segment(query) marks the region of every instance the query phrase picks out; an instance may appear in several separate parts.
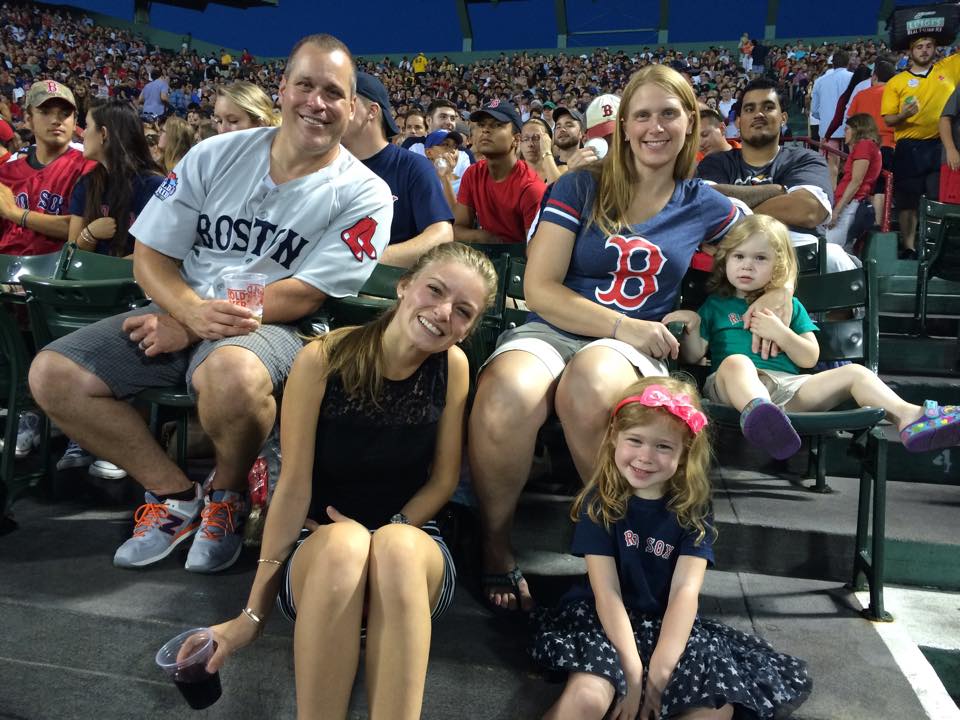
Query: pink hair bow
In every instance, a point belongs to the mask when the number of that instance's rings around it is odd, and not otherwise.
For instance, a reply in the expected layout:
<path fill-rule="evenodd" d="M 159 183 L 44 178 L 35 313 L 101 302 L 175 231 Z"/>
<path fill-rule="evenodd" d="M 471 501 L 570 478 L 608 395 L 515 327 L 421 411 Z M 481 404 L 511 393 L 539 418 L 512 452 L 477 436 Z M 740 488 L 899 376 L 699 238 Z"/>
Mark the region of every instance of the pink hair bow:
<path fill-rule="evenodd" d="M 707 419 L 705 414 L 693 406 L 691 399 L 688 395 L 682 394 L 673 395 L 664 387 L 660 385 L 650 385 L 639 395 L 630 396 L 620 401 L 613 411 L 612 416 L 616 416 L 620 409 L 626 405 L 637 402 L 649 407 L 664 407 L 672 414 L 684 421 L 695 435 L 707 425 Z"/>

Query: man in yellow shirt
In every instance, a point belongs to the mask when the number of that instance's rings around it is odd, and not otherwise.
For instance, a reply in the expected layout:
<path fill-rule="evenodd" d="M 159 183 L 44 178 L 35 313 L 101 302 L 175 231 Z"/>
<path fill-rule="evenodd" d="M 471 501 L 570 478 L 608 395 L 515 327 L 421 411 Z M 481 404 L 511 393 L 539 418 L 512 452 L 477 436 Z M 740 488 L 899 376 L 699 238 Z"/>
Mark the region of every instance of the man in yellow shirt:
<path fill-rule="evenodd" d="M 935 200 L 938 194 L 941 145 L 939 138 L 939 120 L 943 107 L 953 92 L 960 76 L 960 54 L 955 54 L 934 64 L 936 49 L 935 40 L 926 36 L 912 41 L 909 53 L 910 67 L 892 78 L 885 86 L 881 104 L 881 113 L 886 124 L 894 130 L 896 145 L 894 152 L 894 192 L 903 246 L 900 254 L 901 258 L 916 259 L 915 241 L 917 220 L 917 210 L 921 195 Z"/>
<path fill-rule="evenodd" d="M 413 71 L 415 75 L 421 75 L 426 71 L 428 64 L 428 59 L 421 51 L 414 59 L 412 62 Z"/>

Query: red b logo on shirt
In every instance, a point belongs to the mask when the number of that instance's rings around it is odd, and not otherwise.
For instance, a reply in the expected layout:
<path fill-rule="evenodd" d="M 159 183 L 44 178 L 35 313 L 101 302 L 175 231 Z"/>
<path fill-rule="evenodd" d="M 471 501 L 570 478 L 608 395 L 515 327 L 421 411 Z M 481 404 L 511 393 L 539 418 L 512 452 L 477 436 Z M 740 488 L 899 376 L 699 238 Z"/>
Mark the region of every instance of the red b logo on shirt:
<path fill-rule="evenodd" d="M 618 235 L 609 236 L 604 247 L 614 247 L 618 253 L 616 268 L 610 273 L 612 280 L 609 286 L 602 290 L 598 287 L 595 291 L 597 301 L 606 305 L 612 304 L 625 311 L 633 311 L 642 307 L 647 300 L 658 288 L 657 276 L 666 261 L 659 247 L 642 237 L 634 236 L 629 238 Z M 639 286 L 639 291 L 634 294 L 627 294 L 625 287 L 629 280 L 635 280 L 634 284 Z M 638 268 L 631 267 L 631 259 L 635 258 L 639 261 L 646 254 L 646 263 Z"/>

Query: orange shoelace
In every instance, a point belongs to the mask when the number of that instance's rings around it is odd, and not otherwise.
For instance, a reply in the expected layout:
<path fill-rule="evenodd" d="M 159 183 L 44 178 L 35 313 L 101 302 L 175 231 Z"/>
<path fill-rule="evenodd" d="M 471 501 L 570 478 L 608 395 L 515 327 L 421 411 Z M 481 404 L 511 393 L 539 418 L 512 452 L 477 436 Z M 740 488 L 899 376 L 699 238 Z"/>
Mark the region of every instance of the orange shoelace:
<path fill-rule="evenodd" d="M 235 528 L 233 520 L 233 504 L 228 502 L 219 502 L 211 500 L 201 513 L 201 517 L 203 521 L 201 529 L 207 539 L 215 539 L 219 536 L 224 536 L 229 532 L 233 532 Z M 215 532 L 212 528 L 219 528 L 220 533 Z"/>
<path fill-rule="evenodd" d="M 136 524 L 133 534 L 134 537 L 141 536 L 151 528 L 158 525 L 170 515 L 167 506 L 162 503 L 145 503 L 139 507 L 135 513 L 134 518 Z"/>

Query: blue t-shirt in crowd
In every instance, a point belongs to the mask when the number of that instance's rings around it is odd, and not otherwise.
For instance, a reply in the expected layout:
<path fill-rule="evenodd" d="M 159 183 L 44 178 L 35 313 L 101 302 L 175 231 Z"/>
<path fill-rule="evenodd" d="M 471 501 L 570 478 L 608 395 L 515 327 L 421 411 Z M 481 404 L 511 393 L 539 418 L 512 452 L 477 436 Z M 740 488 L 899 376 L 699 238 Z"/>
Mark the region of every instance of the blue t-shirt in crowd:
<path fill-rule="evenodd" d="M 539 221 L 554 223 L 574 233 L 576 237 L 564 285 L 582 296 L 633 318 L 657 321 L 673 309 L 680 286 L 694 253 L 700 244 L 717 242 L 742 215 L 741 211 L 730 199 L 698 180 L 677 181 L 673 195 L 662 210 L 645 222 L 624 229 L 622 233 L 608 236 L 589 220 L 596 192 L 596 177 L 588 171 L 575 171 L 562 176 L 554 183 Z M 535 314 L 531 314 L 530 321 L 547 322 Z"/>
<path fill-rule="evenodd" d="M 131 226 L 164 179 L 163 175 L 155 174 L 138 175 L 133 184 L 133 194 L 130 205 L 130 215 L 127 227 Z M 89 180 L 89 175 L 85 175 L 78 180 L 72 192 L 69 209 L 70 214 L 83 217 L 85 212 L 86 196 Z M 110 254 L 112 243 L 112 238 L 99 240 L 95 252 L 102 254 Z M 133 252 L 134 238 L 128 234 L 123 255 L 128 255 Z M 100 207 L 99 217 L 106 217 L 110 215 L 110 207 L 105 204 Z"/>
<path fill-rule="evenodd" d="M 578 556 L 594 555 L 612 557 L 616 564 L 624 606 L 640 613 L 662 616 L 666 610 L 672 578 L 679 556 L 688 555 L 706 559 L 709 567 L 714 565 L 712 528 L 713 516 L 706 518 L 707 531 L 700 543 L 696 545 L 697 530 L 681 527 L 676 514 L 667 508 L 668 496 L 653 501 L 632 496 L 628 499 L 625 517 L 606 530 L 603 524 L 592 521 L 587 512 L 587 501 L 583 504 L 574 534 L 571 553 Z M 563 602 L 595 599 L 588 580 L 571 588 L 565 596 Z"/>
<path fill-rule="evenodd" d="M 159 116 L 164 114 L 166 108 L 162 96 L 169 93 L 169 87 L 167 82 L 159 78 L 146 84 L 143 88 L 140 95 L 143 99 L 143 112 Z"/>
<path fill-rule="evenodd" d="M 385 148 L 362 162 L 389 185 L 394 201 L 390 243 L 400 243 L 418 235 L 431 224 L 444 221 L 453 222 L 453 214 L 443 192 L 441 182 L 431 162 L 425 157 L 388 143 Z"/>

